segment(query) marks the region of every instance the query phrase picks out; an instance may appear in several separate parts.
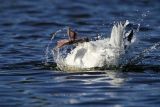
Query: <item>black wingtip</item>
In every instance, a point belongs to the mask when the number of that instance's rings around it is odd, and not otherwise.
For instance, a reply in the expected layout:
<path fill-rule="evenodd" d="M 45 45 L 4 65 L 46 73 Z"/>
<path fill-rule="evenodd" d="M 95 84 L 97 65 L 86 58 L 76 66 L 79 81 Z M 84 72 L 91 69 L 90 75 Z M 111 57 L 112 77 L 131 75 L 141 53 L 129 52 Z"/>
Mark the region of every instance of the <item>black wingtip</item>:
<path fill-rule="evenodd" d="M 131 30 L 131 31 L 127 38 L 129 39 L 127 39 L 130 43 L 132 39 L 134 34 L 133 30 Z"/>

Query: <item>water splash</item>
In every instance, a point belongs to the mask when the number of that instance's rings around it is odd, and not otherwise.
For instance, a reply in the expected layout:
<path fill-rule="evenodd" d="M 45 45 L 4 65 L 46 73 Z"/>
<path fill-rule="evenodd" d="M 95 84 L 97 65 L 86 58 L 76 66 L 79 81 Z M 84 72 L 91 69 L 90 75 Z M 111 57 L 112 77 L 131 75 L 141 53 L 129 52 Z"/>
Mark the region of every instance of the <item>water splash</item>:
<path fill-rule="evenodd" d="M 81 69 L 90 68 L 107 66 L 107 68 L 113 65 L 118 66 L 121 61 L 119 61 L 119 59 L 126 49 L 128 50 L 129 46 L 134 42 L 134 37 L 133 35 L 133 39 L 130 41 L 129 42 L 127 38 L 131 32 L 132 31 L 128 29 L 128 31 L 126 28 L 128 24 L 129 26 L 129 21 L 126 21 L 124 24 L 122 23 L 121 22 L 114 25 L 112 30 L 111 37 L 112 38 L 105 38 L 100 40 L 87 42 L 76 46 L 73 51 L 70 52 L 72 53 L 63 52 L 63 49 L 58 50 L 59 53 L 55 55 L 55 52 L 53 52 L 56 57 L 57 60 L 55 60 L 58 66 L 64 70 L 63 66 L 68 65 L 66 66 L 70 68 L 68 69 L 75 68 L 83 68 Z M 63 56 L 64 53 L 67 53 L 67 57 Z M 134 35 L 134 33 L 132 34 Z"/>
<path fill-rule="evenodd" d="M 50 57 L 48 56 L 52 55 L 52 60 L 54 60 L 58 66 L 60 70 L 64 69 L 66 66 L 66 64 L 64 60 L 65 60 L 66 56 L 70 53 L 72 49 L 74 49 L 72 45 L 72 47 L 70 46 L 66 46 L 62 48 L 58 49 L 60 48 L 54 48 L 50 46 L 52 43 L 52 42 L 56 35 L 61 34 L 62 37 L 62 32 L 66 37 L 67 27 L 64 28 L 57 31 L 53 34 L 51 39 L 50 40 L 50 41 L 47 46 L 45 53 L 45 60 L 46 58 L 45 64 L 48 64 L 49 60 L 50 62 Z M 145 59 L 145 55 L 148 54 L 154 50 L 158 49 L 160 46 L 160 42 L 157 43 L 150 47 L 144 50 L 137 55 L 129 58 L 130 57 L 127 57 L 123 55 L 121 57 L 119 60 L 121 60 L 121 64 L 117 67 L 119 68 L 122 68 L 126 66 L 131 65 L 131 66 L 134 65 L 138 64 L 140 62 Z M 109 65 L 105 65 L 104 63 L 105 67 L 102 67 L 106 69 L 111 68 L 115 68 L 115 66 Z M 140 25 L 139 23 L 137 27 L 135 27 L 134 31 L 135 33 L 139 31 Z M 79 69 L 78 67 L 78 70 L 87 70 L 89 69 L 84 69 L 80 67 Z M 77 68 L 72 67 L 74 68 L 66 68 L 67 69 L 73 69 L 73 70 L 77 69 Z M 107 64 L 111 62 L 107 62 L 103 61 Z M 128 54 L 127 52 L 128 56 L 130 56 L 129 52 Z M 102 39 L 101 37 L 101 40 L 104 40 L 104 38 Z M 117 53 L 119 52 L 114 52 Z M 112 58 L 115 59 L 117 58 Z M 92 68 L 91 69 L 92 71 Z"/>
<path fill-rule="evenodd" d="M 52 50 L 50 45 L 52 44 L 54 39 L 55 39 L 56 35 L 63 32 L 63 31 L 67 30 L 67 27 L 60 29 L 54 33 L 53 33 L 51 38 L 48 44 L 47 43 L 47 47 L 45 51 L 45 65 L 49 64 L 47 63 L 50 62 L 50 56 L 54 57 L 52 55 Z M 65 36 L 65 35 L 64 34 L 64 36 Z M 53 48 L 53 47 L 52 46 L 52 48 Z"/>
<path fill-rule="evenodd" d="M 159 47 L 160 49 L 160 42 L 158 42 L 156 43 L 150 47 L 146 49 L 145 49 L 137 55 L 130 59 L 128 61 L 127 65 L 135 65 L 141 62 L 143 62 L 141 61 L 145 59 L 145 55 L 148 54 L 153 51 L 158 49 Z"/>
<path fill-rule="evenodd" d="M 137 15 L 138 13 L 139 15 L 139 18 L 136 19 L 136 22 L 138 22 L 142 24 L 145 20 L 147 17 L 151 15 L 151 11 L 150 10 L 144 11 L 143 12 L 139 10 L 137 10 Z M 141 14 L 139 14 L 139 13 L 140 13 Z"/>

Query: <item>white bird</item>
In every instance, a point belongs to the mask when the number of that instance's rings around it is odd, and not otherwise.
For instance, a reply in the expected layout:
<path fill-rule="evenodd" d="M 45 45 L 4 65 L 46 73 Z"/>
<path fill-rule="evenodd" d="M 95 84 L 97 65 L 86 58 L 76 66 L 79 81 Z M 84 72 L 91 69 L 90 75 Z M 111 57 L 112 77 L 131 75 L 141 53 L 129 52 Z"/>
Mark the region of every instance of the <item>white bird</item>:
<path fill-rule="evenodd" d="M 82 40 L 84 42 L 78 43 L 78 44 L 70 53 L 69 52 L 65 58 L 62 58 L 60 54 L 56 57 L 56 61 L 58 66 L 61 70 L 78 70 L 94 68 L 99 68 L 113 66 L 119 66 L 122 62 L 124 55 L 125 57 L 126 52 L 129 48 L 134 42 L 135 40 L 135 36 L 133 30 L 131 30 L 127 31 L 126 28 L 128 24 L 129 26 L 129 21 L 126 21 L 125 24 L 122 24 L 121 22 L 114 25 L 112 29 L 110 38 L 107 38 L 99 40 L 93 41 L 88 41 L 88 39 L 86 43 L 84 40 L 86 39 L 77 40 L 78 42 Z M 74 40 L 70 40 L 72 44 L 75 39 Z M 67 41 L 66 44 L 70 44 L 71 43 Z"/>

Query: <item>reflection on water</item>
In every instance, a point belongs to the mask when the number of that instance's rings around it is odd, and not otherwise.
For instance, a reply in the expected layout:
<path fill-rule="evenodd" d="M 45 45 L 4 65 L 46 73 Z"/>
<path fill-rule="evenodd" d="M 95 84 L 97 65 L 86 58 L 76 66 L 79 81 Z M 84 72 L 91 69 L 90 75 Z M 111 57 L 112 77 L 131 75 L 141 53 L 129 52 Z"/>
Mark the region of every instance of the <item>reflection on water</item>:
<path fill-rule="evenodd" d="M 85 0 L 79 0 L 75 1 L 71 0 L 39 0 L 38 2 L 34 0 L 13 0 L 15 1 L 7 0 L 0 3 L 0 38 L 0 82 L 0 106 L 5 107 L 45 107 L 54 107 L 61 106 L 59 107 L 83 106 L 87 107 L 102 106 L 112 106 L 116 107 L 131 106 L 152 107 L 159 107 L 160 103 L 159 99 L 160 95 L 159 91 L 160 81 L 159 76 L 160 66 L 159 48 L 150 52 L 144 56 L 145 60 L 137 65 L 126 68 L 121 70 L 89 71 L 70 72 L 58 71 L 55 64 L 52 62 L 47 65 L 43 63 L 45 59 L 44 53 L 50 38 L 50 34 L 68 26 L 76 29 L 82 36 L 95 37 L 98 33 L 103 35 L 110 34 L 114 21 L 121 21 L 128 20 L 132 22 L 141 24 L 140 30 L 137 36 L 139 42 L 132 55 L 137 55 L 145 49 L 160 41 L 159 11 L 160 9 L 159 0 L 141 0 L 137 1 L 133 0 L 129 0 L 121 1 L 123 0 L 102 1 L 92 0 L 92 2 Z M 50 48 L 55 44 L 57 40 L 65 38 L 65 36 L 60 35 L 53 38 Z"/>
<path fill-rule="evenodd" d="M 1 90 L 0 88 L 1 95 L 4 99 L 0 101 L 0 105 L 9 105 L 13 106 L 17 105 L 26 106 L 32 105 L 33 106 L 55 106 L 72 105 L 76 106 L 81 105 L 89 106 L 104 105 L 102 106 L 110 105 L 114 106 L 118 105 L 121 106 L 125 105 L 130 106 L 136 104 L 138 100 L 146 103 L 139 103 L 143 106 L 150 104 L 150 105 L 159 104 L 157 98 L 159 98 L 159 88 L 158 88 L 160 81 L 159 77 L 159 73 L 151 72 L 149 71 L 145 73 L 143 72 L 138 73 L 134 72 L 130 72 L 126 73 L 118 71 L 92 71 L 86 72 L 68 73 L 57 71 L 58 72 L 53 72 L 46 70 L 45 71 L 41 70 L 32 70 L 24 72 L 20 72 L 23 70 L 13 70 L 11 71 L 5 71 L 0 73 L 1 79 L 0 77 L 1 83 Z M 21 99 L 17 98 L 21 96 Z M 8 104 L 8 100 L 10 103 Z"/>
<path fill-rule="evenodd" d="M 117 71 L 104 71 L 106 72 L 106 76 L 108 76 L 111 80 L 109 83 L 114 86 L 119 86 L 123 85 L 123 84 L 127 78 L 126 78 L 122 76 L 121 78 L 121 72 Z"/>

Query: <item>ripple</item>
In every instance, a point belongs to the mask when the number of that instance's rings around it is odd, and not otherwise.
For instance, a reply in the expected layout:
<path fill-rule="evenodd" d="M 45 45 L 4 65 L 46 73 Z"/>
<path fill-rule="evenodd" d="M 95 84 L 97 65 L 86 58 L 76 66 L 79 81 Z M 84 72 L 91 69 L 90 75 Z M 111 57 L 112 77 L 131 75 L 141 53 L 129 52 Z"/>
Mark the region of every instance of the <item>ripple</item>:
<path fill-rule="evenodd" d="M 1 26 L 5 27 L 9 27 L 14 25 L 14 23 L 10 22 L 3 22 L 5 23 L 1 23 Z"/>
<path fill-rule="evenodd" d="M 0 24 L 0 67 L 0 106 L 9 107 L 13 106 L 22 107 L 22 106 L 29 107 L 35 107 L 46 106 L 50 107 L 57 106 L 61 107 L 72 106 L 76 107 L 83 106 L 89 107 L 93 106 L 114 106 L 118 107 L 125 106 L 130 106 L 155 107 L 159 107 L 159 103 L 160 93 L 159 94 L 160 79 L 159 50 L 154 51 L 144 58 L 148 58 L 142 64 L 126 66 L 122 69 L 112 70 L 103 70 L 83 71 L 73 72 L 59 71 L 56 67 L 56 63 L 50 61 L 47 66 L 44 63 L 44 51 L 50 37 L 50 33 L 67 26 L 71 26 L 75 29 L 78 29 L 80 34 L 84 34 L 90 37 L 94 37 L 98 34 L 104 33 L 105 36 L 110 33 L 111 25 L 118 20 L 128 20 L 134 23 L 141 23 L 140 31 L 137 35 L 137 38 L 140 38 L 140 44 L 138 44 L 134 54 L 138 54 L 138 50 L 142 50 L 155 43 L 160 41 L 159 36 L 159 0 L 150 1 L 146 0 L 137 1 L 131 0 L 124 0 L 123 2 L 119 0 L 105 1 L 100 1 L 94 0 L 90 1 L 84 0 L 41 0 L 37 1 L 33 0 L 24 1 L 18 0 L 11 1 L 5 0 L 0 5 L 0 13 L 1 11 L 0 19 L 1 23 Z M 54 43 L 60 38 L 65 38 L 61 35 L 51 42 Z"/>
<path fill-rule="evenodd" d="M 143 32 L 145 32 L 153 30 L 153 28 L 145 27 L 140 27 L 140 29 L 139 30 Z"/>
<path fill-rule="evenodd" d="M 24 25 L 36 27 L 50 26 L 65 26 L 65 24 L 57 23 L 59 22 L 55 22 L 51 21 L 53 22 L 42 21 L 38 22 L 34 21 L 23 21 L 25 22 L 21 22 L 18 24 Z"/>
<path fill-rule="evenodd" d="M 68 17 L 75 18 L 87 18 L 91 17 L 91 15 L 87 13 L 86 14 L 84 13 L 79 14 L 75 13 L 73 14 L 74 13 L 67 15 Z"/>

